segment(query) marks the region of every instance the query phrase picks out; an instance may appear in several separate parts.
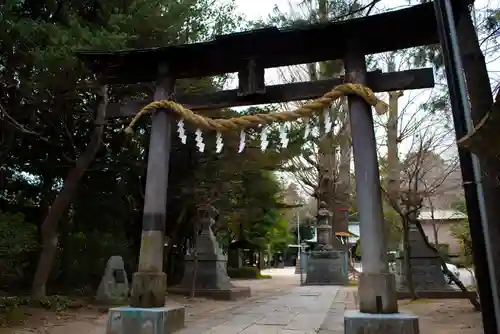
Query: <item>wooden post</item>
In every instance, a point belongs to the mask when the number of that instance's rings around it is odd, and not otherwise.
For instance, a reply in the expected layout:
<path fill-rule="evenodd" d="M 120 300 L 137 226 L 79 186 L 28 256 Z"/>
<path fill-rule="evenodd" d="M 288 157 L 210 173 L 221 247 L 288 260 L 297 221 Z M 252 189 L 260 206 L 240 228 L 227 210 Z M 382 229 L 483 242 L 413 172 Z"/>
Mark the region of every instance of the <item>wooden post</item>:
<path fill-rule="evenodd" d="M 360 241 L 363 271 L 360 277 L 359 287 L 360 311 L 364 313 L 397 313 L 398 309 L 394 275 L 389 274 L 386 240 L 382 208 L 382 204 L 375 135 L 373 125 L 372 110 L 366 102 L 357 96 L 349 96 L 348 99 L 356 182 L 356 192 L 357 202 L 360 218 Z M 353 49 L 344 60 L 346 71 L 346 79 L 350 82 L 360 84 L 366 84 L 366 67 L 364 55 Z"/>
<path fill-rule="evenodd" d="M 171 118 L 166 110 L 156 110 L 152 117 L 152 121 L 146 183 L 141 243 L 139 259 L 138 272 L 133 274 L 131 303 L 133 307 L 151 308 L 164 306 L 167 286 L 166 275 L 163 271 L 163 254 L 165 239 L 166 207 L 171 140 Z M 169 99 L 174 92 L 175 79 L 170 76 L 168 68 L 165 64 L 160 64 L 158 72 L 158 77 L 154 100 L 160 100 Z"/>

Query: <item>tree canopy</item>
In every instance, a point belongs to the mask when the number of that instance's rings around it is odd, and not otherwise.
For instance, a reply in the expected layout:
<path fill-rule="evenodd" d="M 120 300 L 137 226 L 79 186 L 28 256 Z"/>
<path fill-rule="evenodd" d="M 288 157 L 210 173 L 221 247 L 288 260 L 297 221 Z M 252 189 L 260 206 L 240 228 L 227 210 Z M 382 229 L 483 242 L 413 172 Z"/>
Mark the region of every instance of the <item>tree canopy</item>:
<path fill-rule="evenodd" d="M 96 146 L 96 154 L 77 182 L 68 184 L 68 176 L 79 167 L 77 162 L 86 151 L 94 131 L 99 89 L 97 78 L 74 56 L 77 49 L 114 50 L 129 48 L 141 48 L 193 42 L 241 29 L 245 22 L 236 14 L 233 1 L 186 0 L 177 1 L 129 0 L 125 1 L 49 1 L 19 0 L 1 4 L 0 37 L 0 187 L 0 233 L 2 257 L 0 261 L 0 285 L 23 288 L 31 283 L 41 248 L 42 223 L 53 206 L 53 201 L 64 187 L 72 189 L 68 205 L 56 224 L 57 250 L 49 277 L 49 293 L 65 287 L 78 289 L 87 286 L 94 287 L 98 284 L 109 255 L 123 255 L 130 273 L 135 270 L 141 229 L 143 198 L 150 126 L 147 118 L 138 125 L 137 136 L 131 141 L 122 134 L 124 119 L 106 119 L 102 136 Z M 185 146 L 173 139 L 168 195 L 167 235 L 181 247 L 190 236 L 197 219 L 197 206 L 209 203 L 214 204 L 221 213 L 222 220 L 221 239 L 225 235 L 233 238 L 241 232 L 261 247 L 282 248 L 289 242 L 288 226 L 280 209 L 280 185 L 272 173 L 294 152 L 293 144 L 287 151 L 262 154 L 251 141 L 243 154 L 235 153 L 238 141 L 236 137 L 226 139 L 227 153 L 216 155 L 209 152 L 202 155 L 197 152 L 192 139 Z M 108 87 L 109 102 L 120 101 L 128 97 L 142 98 L 153 95 L 153 84 L 145 84 Z M 177 90 L 210 92 L 222 87 L 225 77 L 179 80 Z M 214 110 L 211 115 L 226 116 L 234 114 L 232 110 Z M 214 136 L 206 135 L 207 145 L 215 141 Z"/>

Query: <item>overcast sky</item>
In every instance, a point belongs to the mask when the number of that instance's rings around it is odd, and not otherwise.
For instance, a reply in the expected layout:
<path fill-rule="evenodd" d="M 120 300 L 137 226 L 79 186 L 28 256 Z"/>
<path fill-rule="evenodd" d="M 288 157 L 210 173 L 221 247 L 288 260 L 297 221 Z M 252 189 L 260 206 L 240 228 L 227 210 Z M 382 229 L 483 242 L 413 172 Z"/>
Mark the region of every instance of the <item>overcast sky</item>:
<path fill-rule="evenodd" d="M 298 10 L 298 4 L 304 0 L 236 0 L 239 12 L 245 15 L 248 20 L 257 20 L 262 19 L 266 20 L 276 6 L 284 13 L 289 13 L 293 10 Z M 407 106 L 407 108 L 417 108 L 423 102 L 427 100 L 432 92 L 432 90 L 428 89 L 426 90 L 416 90 L 405 92 L 405 94 L 400 100 L 400 106 Z M 277 84 L 287 82 L 283 78 L 283 72 L 290 73 L 290 68 L 285 70 L 269 69 L 266 70 L 266 84 Z M 389 9 L 394 10 L 408 7 L 408 0 L 382 0 L 377 6 L 378 10 Z M 500 78 L 500 60 L 490 57 L 488 60 L 488 67 L 493 83 L 498 83 Z M 476 9 L 480 10 L 486 8 L 500 8 L 500 0 L 476 0 L 475 4 Z M 229 84 L 228 88 L 236 88 L 237 84 L 237 80 L 232 80 Z M 377 136 L 385 137 L 385 134 L 378 131 Z M 381 69 L 386 70 L 383 63 L 378 65 Z M 368 3 L 372 0 L 363 0 L 364 3 Z M 500 52 L 496 52 L 494 56 L 498 57 Z M 400 68 L 403 70 L 409 68 Z M 407 145 L 404 142 L 402 146 Z M 489 46 L 483 45 L 484 48 Z M 453 140 L 452 136 L 449 140 Z M 407 113 L 412 115 L 412 112 Z"/>
<path fill-rule="evenodd" d="M 240 12 L 245 14 L 247 18 L 253 20 L 264 19 L 271 13 L 274 6 L 278 6 L 283 11 L 288 11 L 291 3 L 293 5 L 300 3 L 302 0 L 236 0 L 236 2 Z M 408 6 L 408 0 L 383 0 L 376 6 L 379 8 L 390 8 L 395 9 Z M 477 8 L 482 8 L 486 6 L 493 8 L 498 7 L 498 0 L 476 0 L 475 4 Z M 364 3 L 368 3 L 371 1 L 363 0 Z"/>
<path fill-rule="evenodd" d="M 252 20 L 267 19 L 272 12 L 274 7 L 277 6 L 281 12 L 289 13 L 291 8 L 297 9 L 297 4 L 304 0 L 236 0 L 239 12 L 245 15 L 248 20 Z M 390 9 L 394 10 L 409 6 L 408 4 L 408 0 L 382 0 L 377 6 L 378 9 Z M 486 8 L 500 8 L 500 0 L 475 0 L 475 6 L 478 10 Z M 492 59 L 488 59 L 489 63 L 488 65 L 492 78 L 494 77 L 496 82 L 500 82 L 500 61 L 495 61 Z M 372 0 L 362 0 L 361 2 L 368 3 Z"/>
<path fill-rule="evenodd" d="M 289 13 L 293 10 L 297 10 L 297 4 L 304 0 L 236 0 L 238 11 L 244 15 L 249 20 L 253 21 L 263 19 L 265 21 L 272 12 L 276 5 L 282 13 Z M 432 89 L 420 90 L 407 91 L 404 96 L 400 99 L 400 106 L 405 106 L 409 115 L 421 114 L 419 107 L 421 103 L 426 101 L 432 95 Z M 387 9 L 394 10 L 403 8 L 408 6 L 408 0 L 383 0 L 375 7 L 380 10 Z M 487 60 L 488 64 L 488 68 L 492 82 L 497 83 L 500 81 L 500 60 L 491 57 Z M 276 69 L 266 69 L 266 84 L 272 84 L 283 83 L 283 72 L 280 72 Z M 475 4 L 475 8 L 479 10 L 486 8 L 500 8 L 500 0 L 476 0 Z M 450 132 L 449 139 L 452 148 L 447 151 L 445 155 L 450 157 L 455 155 L 454 135 Z M 412 144 L 404 140 L 400 147 L 400 152 L 404 154 L 411 150 Z M 376 127 L 377 140 L 385 141 L 386 134 L 382 128 Z M 227 88 L 236 88 L 237 84 L 237 80 L 232 80 Z M 380 98 L 386 99 L 386 94 L 380 94 Z M 372 0 L 362 0 L 363 3 L 368 3 Z M 496 52 L 494 56 L 499 57 L 500 52 Z M 382 155 L 386 147 L 382 147 L 381 151 Z M 483 45 L 483 49 L 490 47 L 487 45 Z M 399 122 L 404 124 L 404 118 Z M 382 66 L 382 70 L 387 70 Z M 429 116 L 421 116 L 423 118 Z"/>

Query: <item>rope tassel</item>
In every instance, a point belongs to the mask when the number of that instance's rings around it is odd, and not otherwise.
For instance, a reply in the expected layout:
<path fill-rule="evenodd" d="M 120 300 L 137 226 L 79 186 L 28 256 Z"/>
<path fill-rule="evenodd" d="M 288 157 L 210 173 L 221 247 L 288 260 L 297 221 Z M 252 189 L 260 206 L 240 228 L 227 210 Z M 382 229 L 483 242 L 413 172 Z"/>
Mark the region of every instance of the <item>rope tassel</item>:
<path fill-rule="evenodd" d="M 195 140 L 197 144 L 196 145 L 200 152 L 204 152 L 205 145 L 203 142 L 203 138 L 202 131 L 198 128 L 195 133 Z"/>
<path fill-rule="evenodd" d="M 240 141 L 239 146 L 238 153 L 242 153 L 246 145 L 246 134 L 243 129 L 242 131 L 241 129 L 240 134 Z"/>

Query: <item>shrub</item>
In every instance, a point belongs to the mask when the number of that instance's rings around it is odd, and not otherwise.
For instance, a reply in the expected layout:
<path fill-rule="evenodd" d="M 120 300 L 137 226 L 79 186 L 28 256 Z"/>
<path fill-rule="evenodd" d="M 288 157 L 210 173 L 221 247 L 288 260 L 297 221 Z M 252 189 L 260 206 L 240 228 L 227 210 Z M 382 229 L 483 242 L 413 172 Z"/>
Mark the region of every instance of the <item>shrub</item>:
<path fill-rule="evenodd" d="M 262 275 L 257 267 L 248 267 L 234 268 L 228 267 L 227 270 L 228 275 L 230 278 L 241 279 L 259 279 L 272 278 L 268 275 Z"/>
<path fill-rule="evenodd" d="M 71 283 L 72 287 L 83 287 L 88 284 L 93 288 L 97 287 L 102 277 L 107 262 L 110 256 L 119 255 L 123 257 L 125 263 L 130 263 L 132 255 L 129 243 L 126 240 L 120 233 L 113 234 L 94 231 L 92 232 L 77 232 L 69 234 L 69 242 L 62 251 L 67 253 L 62 268 L 64 271 L 64 280 Z"/>
<path fill-rule="evenodd" d="M 12 284 L 17 284 L 22 285 L 27 283 L 31 280 L 30 265 L 29 259 L 38 252 L 37 229 L 35 225 L 26 222 L 23 214 L 19 213 L 13 214 L 0 212 L 0 284 L 7 284 L 12 291 Z"/>
<path fill-rule="evenodd" d="M 466 268 L 468 264 L 468 260 L 463 256 L 458 257 L 450 258 L 449 262 L 453 264 L 459 268 Z"/>

